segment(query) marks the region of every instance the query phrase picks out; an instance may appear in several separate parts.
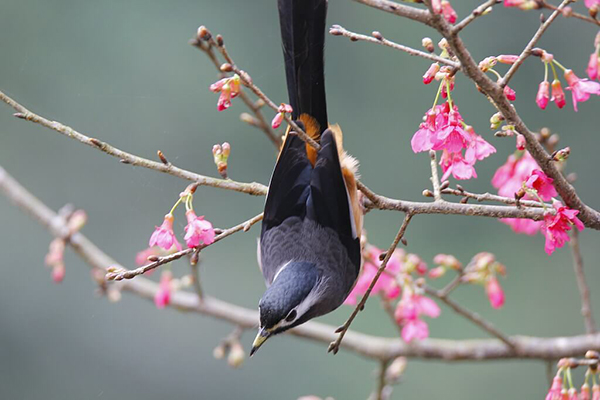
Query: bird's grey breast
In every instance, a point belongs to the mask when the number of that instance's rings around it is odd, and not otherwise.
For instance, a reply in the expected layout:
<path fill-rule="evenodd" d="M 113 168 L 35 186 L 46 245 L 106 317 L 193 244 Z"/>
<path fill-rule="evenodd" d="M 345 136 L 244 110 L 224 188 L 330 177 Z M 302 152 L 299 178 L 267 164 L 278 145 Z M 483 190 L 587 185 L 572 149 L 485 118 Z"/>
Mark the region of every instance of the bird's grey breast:
<path fill-rule="evenodd" d="M 338 295 L 344 297 L 343 301 L 353 285 L 356 278 L 355 267 L 349 257 L 346 249 L 341 242 L 336 232 L 329 228 L 323 227 L 309 219 L 302 219 L 298 217 L 290 217 L 278 226 L 264 232 L 260 242 L 260 256 L 263 275 L 267 284 L 270 285 L 281 268 L 291 261 L 305 261 L 315 264 L 319 272 L 322 284 L 336 287 Z"/>

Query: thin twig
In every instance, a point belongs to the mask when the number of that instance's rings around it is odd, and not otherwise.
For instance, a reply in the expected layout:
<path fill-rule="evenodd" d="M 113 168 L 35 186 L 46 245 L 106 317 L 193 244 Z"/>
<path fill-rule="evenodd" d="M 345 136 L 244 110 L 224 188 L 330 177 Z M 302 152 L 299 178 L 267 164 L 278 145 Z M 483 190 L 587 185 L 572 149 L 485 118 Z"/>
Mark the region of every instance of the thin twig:
<path fill-rule="evenodd" d="M 262 220 L 263 216 L 263 212 L 235 226 L 225 230 L 215 237 L 213 242 L 210 244 L 202 244 L 198 247 L 185 249 L 167 256 L 161 257 L 156 261 L 133 270 L 118 270 L 114 272 L 109 272 L 106 276 L 106 280 L 111 280 L 120 281 L 124 279 L 131 279 L 139 275 L 141 275 L 162 265 L 169 263 L 185 256 L 195 251 L 198 251 L 210 246 L 235 233 L 241 231 L 246 231 L 254 224 Z"/>
<path fill-rule="evenodd" d="M 431 180 L 434 191 L 433 190 L 435 202 L 442 202 L 443 200 L 441 196 L 440 181 L 438 175 L 436 155 L 436 152 L 432 150 L 429 151 L 431 170 Z"/>
<path fill-rule="evenodd" d="M 200 263 L 199 261 L 191 265 L 192 274 L 194 291 L 195 291 L 197 295 L 200 302 L 203 301 L 204 296 L 200 279 Z"/>
<path fill-rule="evenodd" d="M 567 18 L 571 18 L 571 17 L 575 18 L 591 23 L 595 25 L 600 25 L 600 20 L 592 18 L 588 16 L 575 12 L 572 11 L 568 13 L 560 13 Z M 553 10 L 556 10 L 558 7 L 546 2 L 547 1 L 539 0 L 537 2 L 541 7 L 546 8 Z"/>
<path fill-rule="evenodd" d="M 467 26 L 476 19 L 484 14 L 488 8 L 490 8 L 496 4 L 501 3 L 503 0 L 488 0 L 482 4 L 477 7 L 466 17 L 461 21 L 455 25 L 453 31 L 455 34 L 459 32 Z"/>
<path fill-rule="evenodd" d="M 564 0 L 552 13 L 544 23 L 542 23 L 528 44 L 520 54 L 517 60 L 510 68 L 498 84 L 502 87 L 506 86 L 524 61 L 530 55 L 532 50 L 545 32 L 566 6 L 575 0 Z"/>
<path fill-rule="evenodd" d="M 376 274 L 373 278 L 368 288 L 364 294 L 360 302 L 356 306 L 352 313 L 345 323 L 339 328 L 336 331 L 339 335 L 337 339 L 331 343 L 327 351 L 336 354 L 343 339 L 351 324 L 359 312 L 363 310 L 370 294 L 382 273 L 385 270 L 386 266 L 398 244 L 402 238 L 413 216 L 411 213 L 407 213 L 395 238 L 388 250 Z"/>
<path fill-rule="evenodd" d="M 510 348 L 497 339 L 469 340 L 430 339 L 408 344 L 397 338 L 386 338 L 348 331 L 341 347 L 368 358 L 379 360 L 391 359 L 401 356 L 428 359 L 453 361 L 460 360 L 472 360 L 527 359 L 552 360 L 584 353 L 589 350 L 600 350 L 600 334 L 548 338 L 517 336 L 511 337 L 519 351 Z M 231 323 L 242 328 L 254 329 L 258 321 L 257 311 L 240 307 L 208 296 L 200 303 L 196 294 L 183 291 L 174 292 L 169 306 L 177 310 L 201 314 Z M 9 200 L 51 232 L 54 236 L 61 237 L 68 229 L 64 220 L 29 192 L 0 167 L 0 190 Z M 97 268 L 105 271 L 110 267 L 120 264 L 102 251 L 82 234 L 78 232 L 72 235 L 68 245 L 92 268 Z M 291 335 L 323 343 L 329 343 L 336 338 L 332 326 L 311 321 L 288 331 Z M 158 290 L 158 285 L 143 276 L 132 280 L 123 281 L 113 284 L 142 298 L 152 301 Z"/>
<path fill-rule="evenodd" d="M 431 25 L 431 17 L 430 13 L 424 10 L 387 0 L 353 0 L 356 2 L 390 13 L 426 24 L 427 25 Z"/>
<path fill-rule="evenodd" d="M 382 360 L 379 364 L 377 375 L 377 385 L 375 393 L 375 400 L 386 400 L 385 393 L 385 389 L 387 385 L 386 379 L 386 375 L 387 369 L 390 363 L 390 360 Z"/>
<path fill-rule="evenodd" d="M 465 197 L 473 199 L 479 202 L 488 201 L 497 202 L 506 204 L 511 205 L 517 205 L 517 203 L 523 206 L 528 207 L 543 208 L 544 206 L 542 203 L 532 200 L 524 200 L 522 199 L 518 201 L 514 198 L 507 197 L 491 194 L 487 192 L 482 194 L 477 194 L 473 193 L 463 190 L 457 189 L 447 188 L 442 190 L 442 194 L 449 194 L 461 197 Z M 550 208 L 551 205 L 546 204 L 545 206 Z"/>
<path fill-rule="evenodd" d="M 571 241 L 568 243 L 571 249 L 573 260 L 573 265 L 579 291 L 581 298 L 581 313 L 584 319 L 586 331 L 589 334 L 593 334 L 597 332 L 596 326 L 591 306 L 591 302 L 589 286 L 588 286 L 584 271 L 584 264 L 579 245 L 579 237 L 577 230 L 573 228 L 571 236 Z"/>
<path fill-rule="evenodd" d="M 268 138 L 278 150 L 282 142 L 280 137 L 275 134 L 265 119 L 260 109 L 248 96 L 245 92 L 241 91 L 240 90 L 239 97 L 253 113 L 256 119 L 257 124 L 255 126 L 262 130 Z M 211 61 L 217 70 L 220 71 L 221 65 L 214 51 L 214 46 L 208 42 L 200 39 L 197 37 L 190 40 L 189 43 L 193 46 L 204 52 Z"/>
<path fill-rule="evenodd" d="M 437 298 L 453 309 L 457 313 L 468 319 L 483 330 L 494 336 L 513 349 L 515 345 L 512 339 L 502 333 L 489 322 L 485 320 L 476 313 L 466 309 L 445 295 L 434 289 L 426 286 L 425 292 Z"/>
<path fill-rule="evenodd" d="M 334 25 L 330 28 L 329 33 L 336 36 L 340 35 L 349 38 L 353 41 L 365 41 L 386 46 L 408 53 L 409 55 L 422 57 L 429 60 L 450 66 L 456 69 L 460 69 L 460 64 L 447 58 L 443 58 L 435 54 L 425 52 L 400 44 L 390 41 L 382 36 L 378 38 L 352 32 L 339 25 Z"/>

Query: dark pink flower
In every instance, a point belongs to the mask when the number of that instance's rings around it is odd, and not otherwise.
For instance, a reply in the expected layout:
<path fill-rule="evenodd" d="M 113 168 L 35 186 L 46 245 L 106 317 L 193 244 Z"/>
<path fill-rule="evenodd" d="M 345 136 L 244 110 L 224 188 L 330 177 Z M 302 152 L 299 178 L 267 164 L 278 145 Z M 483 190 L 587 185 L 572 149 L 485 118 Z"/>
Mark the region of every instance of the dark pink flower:
<path fill-rule="evenodd" d="M 556 248 L 564 247 L 565 242 L 571 241 L 567 232 L 571 230 L 573 225 L 579 230 L 581 231 L 585 228 L 583 224 L 577 217 L 579 211 L 570 209 L 562 205 L 559 201 L 555 201 L 553 205 L 556 211 L 555 215 L 548 213 L 544 216 L 543 224 L 541 228 L 542 232 L 546 238 L 545 245 L 545 250 L 548 255 L 552 254 Z"/>
<path fill-rule="evenodd" d="M 516 92 L 507 85 L 507 86 L 504 87 L 504 94 L 507 98 L 508 100 L 512 101 L 516 100 Z"/>
<path fill-rule="evenodd" d="M 154 301 L 157 308 L 162 309 L 169 305 L 170 303 L 172 287 L 171 283 L 172 279 L 172 272 L 168 270 L 164 270 L 161 275 L 158 291 L 155 294 Z"/>
<path fill-rule="evenodd" d="M 343 304 L 350 305 L 356 305 L 359 298 L 361 298 L 366 292 L 378 270 L 381 264 L 379 257 L 383 251 L 374 246 L 369 245 L 366 250 L 366 260 L 364 264 L 360 275 L 355 286 Z M 400 294 L 400 288 L 395 278 L 398 273 L 402 270 L 403 265 L 404 251 L 400 249 L 396 249 L 392 255 L 386 266 L 386 268 L 379 278 L 370 294 L 373 295 L 383 293 L 387 299 L 392 299 L 397 298 Z"/>
<path fill-rule="evenodd" d="M 441 3 L 442 12 L 442 16 L 451 24 L 455 23 L 457 19 L 457 15 L 455 11 L 447 0 L 442 0 Z"/>
<path fill-rule="evenodd" d="M 411 140 L 411 145 L 412 149 L 415 153 L 424 151 L 428 151 L 432 149 L 433 145 L 437 140 L 437 136 L 440 129 L 447 124 L 448 119 L 449 107 L 449 103 L 444 103 L 443 105 L 439 105 L 427 111 L 424 118 L 424 122 L 420 124 L 419 130 L 414 134 Z"/>
<path fill-rule="evenodd" d="M 526 181 L 525 185 L 530 188 L 536 190 L 538 195 L 545 201 L 549 200 L 553 197 L 557 196 L 557 193 L 553 185 L 553 179 L 549 177 L 542 171 L 538 169 L 534 169 L 530 176 Z"/>
<path fill-rule="evenodd" d="M 440 129 L 434 141 L 432 149 L 435 150 L 446 150 L 449 152 L 458 152 L 465 148 L 467 148 L 471 139 L 470 135 L 462 128 L 462 119 L 458 111 L 451 111 L 448 115 L 448 124 Z"/>
<path fill-rule="evenodd" d="M 529 177 L 533 170 L 540 168 L 535 161 L 526 150 L 520 157 L 514 154 L 509 156 L 505 164 L 498 169 L 494 175 L 491 182 L 494 187 L 498 189 L 498 194 L 505 197 L 513 198 L 516 192 L 517 192 L 521 189 L 522 185 Z"/>
<path fill-rule="evenodd" d="M 442 0 L 432 0 L 431 3 L 434 13 L 439 14 L 443 13 L 442 12 Z M 585 0 L 587 1 L 589 0 Z"/>
<path fill-rule="evenodd" d="M 204 245 L 208 245 L 214 242 L 215 234 L 212 224 L 208 221 L 204 220 L 203 216 L 197 217 L 193 210 L 187 210 L 186 215 L 188 223 L 185 228 L 185 233 L 184 240 L 189 248 L 198 247 L 201 243 Z"/>
<path fill-rule="evenodd" d="M 477 175 L 472 163 L 470 163 L 462 157 L 461 153 L 451 153 L 447 151 L 444 151 L 440 160 L 440 164 L 444 173 L 441 179 L 442 181 L 446 180 L 451 174 L 455 179 L 462 180 L 476 178 Z"/>
<path fill-rule="evenodd" d="M 553 381 L 551 387 L 548 392 L 546 398 L 546 400 L 561 400 L 562 382 L 562 378 L 558 375 L 553 378 Z"/>
<path fill-rule="evenodd" d="M 547 106 L 550 99 L 550 84 L 548 81 L 544 81 L 539 84 L 539 86 L 538 91 L 536 97 L 536 103 L 540 109 L 544 110 Z"/>
<path fill-rule="evenodd" d="M 588 383 L 586 382 L 585 381 L 581 388 L 580 393 L 580 399 L 578 400 L 591 400 L 590 395 L 590 388 Z"/>
<path fill-rule="evenodd" d="M 595 383 L 592 387 L 592 400 L 600 400 L 600 385 L 596 384 Z"/>
<path fill-rule="evenodd" d="M 231 106 L 231 99 L 235 98 L 239 94 L 241 86 L 240 85 L 240 78 L 236 73 L 231 77 L 224 78 L 212 84 L 209 88 L 212 92 L 219 93 L 220 91 L 217 107 L 219 111 L 223 111 Z"/>
<path fill-rule="evenodd" d="M 424 84 L 428 84 L 432 82 L 439 71 L 441 66 L 437 63 L 432 63 L 426 72 L 423 76 L 423 82 Z"/>
<path fill-rule="evenodd" d="M 596 52 L 598 51 L 594 51 L 590 56 L 590 59 L 586 70 L 588 75 L 591 80 L 595 80 L 600 76 L 599 69 L 600 59 L 600 55 Z"/>
<path fill-rule="evenodd" d="M 505 297 L 504 292 L 498 281 L 496 277 L 492 275 L 487 280 L 485 284 L 485 289 L 489 300 L 492 307 L 496 309 L 500 308 L 504 305 Z"/>
<path fill-rule="evenodd" d="M 555 102 L 556 106 L 560 109 L 562 109 L 566 103 L 564 91 L 563 91 L 561 83 L 558 79 L 554 79 L 552 83 L 552 96 L 551 101 Z"/>
<path fill-rule="evenodd" d="M 170 250 L 174 245 L 178 251 L 182 249 L 181 245 L 177 240 L 175 235 L 173 231 L 173 224 L 174 218 L 172 214 L 168 214 L 164 216 L 164 220 L 160 227 L 156 227 L 149 241 L 149 247 L 156 246 L 161 247 L 166 250 Z"/>
<path fill-rule="evenodd" d="M 574 388 L 570 388 L 568 391 L 568 400 L 579 400 L 578 394 L 576 389 Z"/>
<path fill-rule="evenodd" d="M 575 111 L 578 111 L 577 104 L 579 102 L 583 102 L 589 99 L 591 94 L 600 95 L 600 83 L 578 78 L 571 69 L 567 69 L 564 74 L 565 78 L 570 86 L 566 89 L 572 91 L 573 105 Z"/>

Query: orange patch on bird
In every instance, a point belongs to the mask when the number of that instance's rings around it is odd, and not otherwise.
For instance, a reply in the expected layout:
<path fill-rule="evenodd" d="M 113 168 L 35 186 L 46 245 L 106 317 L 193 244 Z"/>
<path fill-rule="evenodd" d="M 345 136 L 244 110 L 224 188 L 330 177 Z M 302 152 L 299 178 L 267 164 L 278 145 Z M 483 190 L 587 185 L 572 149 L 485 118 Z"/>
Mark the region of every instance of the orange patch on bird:
<path fill-rule="evenodd" d="M 312 139 L 318 143 L 320 140 L 321 131 L 320 130 L 320 126 L 314 118 L 307 114 L 303 114 L 298 118 L 304 125 L 306 134 Z M 306 143 L 306 149 L 307 157 L 313 167 L 315 165 L 317 157 L 317 150 L 310 145 L 311 144 Z"/>

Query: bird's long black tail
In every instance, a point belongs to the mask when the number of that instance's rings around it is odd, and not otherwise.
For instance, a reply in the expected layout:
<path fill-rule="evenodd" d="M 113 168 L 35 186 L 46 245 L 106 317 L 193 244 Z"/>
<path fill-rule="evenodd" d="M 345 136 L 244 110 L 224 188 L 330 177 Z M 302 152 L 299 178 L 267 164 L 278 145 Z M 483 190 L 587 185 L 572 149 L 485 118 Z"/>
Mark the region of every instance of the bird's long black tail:
<path fill-rule="evenodd" d="M 319 123 L 321 132 L 328 128 L 324 79 L 324 61 L 323 57 L 327 6 L 327 0 L 278 0 L 279 14 L 287 83 L 290 104 L 293 109 L 292 118 L 297 119 L 302 114 L 308 114 Z"/>

